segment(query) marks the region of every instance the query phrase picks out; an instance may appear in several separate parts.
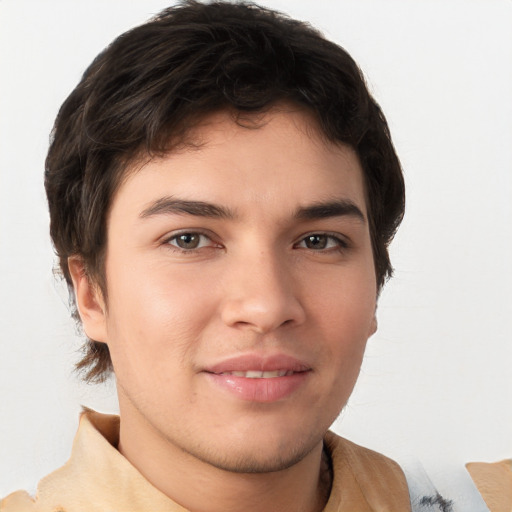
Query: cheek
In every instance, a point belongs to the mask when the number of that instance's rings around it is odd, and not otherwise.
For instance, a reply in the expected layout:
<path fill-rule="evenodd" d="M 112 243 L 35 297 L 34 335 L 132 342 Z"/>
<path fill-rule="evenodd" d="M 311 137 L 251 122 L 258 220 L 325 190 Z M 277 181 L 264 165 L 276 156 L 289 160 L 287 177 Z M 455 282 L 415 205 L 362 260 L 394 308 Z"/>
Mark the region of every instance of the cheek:
<path fill-rule="evenodd" d="M 343 268 L 338 272 L 328 276 L 321 281 L 317 279 L 317 286 L 310 292 L 308 301 L 310 309 L 326 328 L 338 333 L 357 338 L 366 337 L 370 335 L 376 308 L 376 294 L 377 294 L 375 277 L 371 267 L 368 265 L 354 268 Z"/>
<path fill-rule="evenodd" d="M 213 306 L 200 281 L 189 280 L 185 274 L 171 275 L 155 268 L 139 269 L 132 267 L 128 271 L 118 270 L 109 274 L 109 310 L 107 323 L 108 339 L 116 374 L 123 372 L 126 367 L 138 373 L 155 371 L 158 366 L 183 365 L 196 348 L 200 332 L 211 313 Z"/>
<path fill-rule="evenodd" d="M 331 284 L 329 293 L 322 294 L 311 300 L 311 309 L 315 318 L 317 331 L 325 343 L 328 352 L 327 356 L 331 359 L 332 368 L 335 374 L 332 378 L 339 379 L 346 378 L 350 380 L 357 377 L 368 337 L 373 335 L 376 304 L 376 286 L 371 274 L 363 274 L 362 278 L 350 280 L 340 278 L 338 286 Z"/>
<path fill-rule="evenodd" d="M 328 375 L 327 381 L 331 389 L 326 394 L 336 417 L 346 404 L 353 390 L 359 375 L 368 337 L 371 331 L 374 308 L 367 305 L 374 302 L 361 301 L 358 308 L 354 302 L 349 301 L 344 304 L 338 304 L 338 308 L 330 307 L 327 327 L 328 331 L 327 335 L 329 340 L 327 355 L 328 359 L 325 370 Z"/>

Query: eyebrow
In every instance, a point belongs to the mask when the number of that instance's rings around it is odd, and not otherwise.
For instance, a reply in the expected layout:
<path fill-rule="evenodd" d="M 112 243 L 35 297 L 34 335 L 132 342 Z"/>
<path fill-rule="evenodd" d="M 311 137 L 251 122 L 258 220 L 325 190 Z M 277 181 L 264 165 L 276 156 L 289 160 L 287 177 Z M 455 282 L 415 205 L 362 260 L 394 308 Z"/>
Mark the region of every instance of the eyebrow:
<path fill-rule="evenodd" d="M 146 218 L 158 215 L 165 215 L 182 214 L 203 217 L 229 219 L 234 219 L 236 216 L 234 212 L 228 208 L 210 203 L 201 201 L 184 200 L 166 196 L 157 200 L 152 203 L 139 214 L 140 218 Z M 349 200 L 343 199 L 317 202 L 310 205 L 298 208 L 295 213 L 295 218 L 302 220 L 311 220 L 341 216 L 349 216 L 357 219 L 364 223 L 366 219 L 360 208 L 356 204 Z"/>
<path fill-rule="evenodd" d="M 158 215 L 184 214 L 203 217 L 218 218 L 224 218 L 231 219 L 235 217 L 232 211 L 225 207 L 201 201 L 194 201 L 177 199 L 170 197 L 164 197 L 154 201 L 138 215 L 142 218 L 146 218 Z"/>
<path fill-rule="evenodd" d="M 311 220 L 342 216 L 347 216 L 352 217 L 364 223 L 366 220 L 365 216 L 361 210 L 356 204 L 349 200 L 343 199 L 333 200 L 313 203 L 313 204 L 303 207 L 298 208 L 295 215 L 298 219 Z"/>

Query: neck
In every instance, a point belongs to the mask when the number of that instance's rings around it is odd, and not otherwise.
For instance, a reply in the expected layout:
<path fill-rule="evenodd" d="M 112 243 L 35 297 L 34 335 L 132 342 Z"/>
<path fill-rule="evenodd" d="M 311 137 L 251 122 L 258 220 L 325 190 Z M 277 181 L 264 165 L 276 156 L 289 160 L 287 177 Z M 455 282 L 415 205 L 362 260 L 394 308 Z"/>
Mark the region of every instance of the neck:
<path fill-rule="evenodd" d="M 323 450 L 323 443 L 319 442 L 303 459 L 289 468 L 269 473 L 237 473 L 218 468 L 193 456 L 162 437 L 144 421 L 125 421 L 121 419 L 119 450 L 142 475 L 154 486 L 171 499 L 186 509 L 196 512 L 253 512 L 264 510 L 268 512 L 321 512 L 328 499 L 331 482 L 329 461 Z"/>

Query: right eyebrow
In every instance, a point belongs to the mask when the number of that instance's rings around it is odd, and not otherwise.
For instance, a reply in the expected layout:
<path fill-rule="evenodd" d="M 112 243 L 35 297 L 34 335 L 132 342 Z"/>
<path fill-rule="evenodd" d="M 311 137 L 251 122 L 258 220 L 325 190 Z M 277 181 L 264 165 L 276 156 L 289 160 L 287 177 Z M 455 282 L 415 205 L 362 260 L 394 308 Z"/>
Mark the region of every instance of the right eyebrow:
<path fill-rule="evenodd" d="M 361 209 L 353 202 L 347 199 L 336 199 L 334 200 L 317 202 L 307 206 L 299 208 L 296 213 L 296 217 L 300 219 L 310 220 L 334 217 L 350 216 L 354 218 L 360 222 L 365 223 L 366 219 Z"/>
<path fill-rule="evenodd" d="M 232 211 L 222 206 L 211 203 L 200 201 L 194 201 L 179 199 L 167 196 L 158 199 L 152 203 L 139 214 L 139 218 L 146 218 L 158 215 L 184 214 L 189 215 L 202 217 L 234 219 L 235 215 Z"/>

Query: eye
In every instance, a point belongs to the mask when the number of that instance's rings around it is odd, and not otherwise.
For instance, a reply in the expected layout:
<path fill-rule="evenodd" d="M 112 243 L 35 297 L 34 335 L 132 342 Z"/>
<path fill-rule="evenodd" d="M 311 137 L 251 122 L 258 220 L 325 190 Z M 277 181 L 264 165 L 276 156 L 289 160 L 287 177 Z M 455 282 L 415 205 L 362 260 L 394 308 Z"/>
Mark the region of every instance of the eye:
<path fill-rule="evenodd" d="M 184 232 L 177 234 L 168 239 L 166 243 L 170 245 L 178 248 L 184 250 L 192 250 L 210 246 L 212 245 L 212 240 L 207 236 L 203 234 L 195 232 Z"/>
<path fill-rule="evenodd" d="M 340 238 L 333 235 L 326 234 L 322 233 L 316 233 L 305 236 L 297 245 L 297 247 L 306 248 L 315 251 L 319 251 L 339 248 L 345 248 L 348 246 L 346 242 Z"/>

